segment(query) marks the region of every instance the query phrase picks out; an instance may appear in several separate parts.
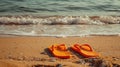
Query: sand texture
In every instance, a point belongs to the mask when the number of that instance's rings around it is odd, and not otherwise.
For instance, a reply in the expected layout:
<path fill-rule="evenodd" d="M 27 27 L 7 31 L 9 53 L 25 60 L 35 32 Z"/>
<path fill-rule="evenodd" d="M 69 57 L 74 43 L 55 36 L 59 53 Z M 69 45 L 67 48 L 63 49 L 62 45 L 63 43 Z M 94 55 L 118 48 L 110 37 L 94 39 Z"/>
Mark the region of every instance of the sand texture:
<path fill-rule="evenodd" d="M 0 37 L 0 67 L 88 67 L 92 66 L 93 65 L 95 67 L 104 67 L 105 64 L 108 64 L 108 67 L 120 67 L 120 37 L 118 36 L 98 36 L 80 37 L 63 37 L 65 38 L 59 37 L 31 37 L 21 36 L 23 37 L 18 36 L 16 37 Z M 91 45 L 91 46 L 94 50 L 95 51 L 101 54 L 101 55 L 97 60 L 96 62 L 95 58 L 92 62 L 91 61 L 92 65 L 89 64 L 91 63 L 86 62 L 82 62 L 82 60 L 86 61 L 90 61 L 92 59 L 86 58 L 84 58 L 80 55 L 79 55 L 73 51 L 69 49 L 69 50 L 72 55 L 73 56 L 69 59 L 64 59 L 54 58 L 48 50 L 47 48 L 51 45 L 56 44 L 66 44 L 68 48 L 72 45 L 77 43 L 80 44 L 86 44 L 86 43 Z M 98 65 L 99 63 L 103 65 Z M 103 62 L 105 63 L 102 63 Z"/>

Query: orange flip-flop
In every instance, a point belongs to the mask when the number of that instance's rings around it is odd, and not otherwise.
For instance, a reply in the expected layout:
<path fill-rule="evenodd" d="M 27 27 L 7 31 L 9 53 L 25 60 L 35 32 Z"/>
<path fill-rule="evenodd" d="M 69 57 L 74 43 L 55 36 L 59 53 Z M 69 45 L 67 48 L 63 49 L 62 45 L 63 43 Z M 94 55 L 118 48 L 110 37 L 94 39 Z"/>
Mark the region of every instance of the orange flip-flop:
<path fill-rule="evenodd" d="M 58 45 L 52 45 L 48 48 L 55 57 L 66 59 L 71 57 L 71 55 L 69 51 L 68 51 L 66 46 L 64 45 L 66 44 L 62 44 Z"/>
<path fill-rule="evenodd" d="M 71 46 L 71 49 L 75 51 L 84 57 L 88 58 L 89 57 L 98 57 L 99 55 L 97 52 L 93 51 L 93 50 L 90 45 L 86 44 L 81 45 L 77 44 L 73 44 L 75 45 Z"/>

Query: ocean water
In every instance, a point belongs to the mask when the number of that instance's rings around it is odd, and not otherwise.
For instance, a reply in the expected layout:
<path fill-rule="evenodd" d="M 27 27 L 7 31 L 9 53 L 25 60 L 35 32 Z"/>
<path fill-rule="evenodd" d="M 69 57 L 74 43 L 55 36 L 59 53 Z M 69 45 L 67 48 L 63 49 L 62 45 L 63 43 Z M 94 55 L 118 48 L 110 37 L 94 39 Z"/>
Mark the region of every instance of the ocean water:
<path fill-rule="evenodd" d="M 107 36 L 111 35 L 115 35 L 119 36 L 120 34 L 120 4 L 120 0 L 0 0 L 0 34 L 3 35 L 10 35 L 29 36 L 54 36 L 58 37 L 75 36 L 88 36 L 103 35 Z"/>
<path fill-rule="evenodd" d="M 73 16 L 80 15 L 120 15 L 120 0 L 0 0 L 0 12 L 2 15 L 11 14 L 9 15 L 14 14 L 32 14 L 36 15 L 34 14 L 39 15 L 37 14 L 42 15 L 75 15 Z"/>

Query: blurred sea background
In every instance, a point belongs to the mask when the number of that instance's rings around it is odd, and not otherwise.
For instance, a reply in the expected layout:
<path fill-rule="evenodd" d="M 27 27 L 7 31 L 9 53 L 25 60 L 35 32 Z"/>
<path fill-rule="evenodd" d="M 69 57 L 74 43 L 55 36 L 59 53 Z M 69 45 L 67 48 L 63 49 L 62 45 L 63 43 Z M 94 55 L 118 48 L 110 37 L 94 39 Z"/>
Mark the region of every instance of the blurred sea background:
<path fill-rule="evenodd" d="M 73 36 L 80 36 L 99 35 L 120 35 L 120 0 L 0 0 L 0 34 L 3 35 L 14 35 L 37 36 L 56 36 L 60 37 Z"/>
<path fill-rule="evenodd" d="M 37 14 L 42 15 L 72 15 L 76 16 L 81 15 L 120 15 L 120 0 L 0 0 L 0 14 L 35 14 L 39 15 Z"/>

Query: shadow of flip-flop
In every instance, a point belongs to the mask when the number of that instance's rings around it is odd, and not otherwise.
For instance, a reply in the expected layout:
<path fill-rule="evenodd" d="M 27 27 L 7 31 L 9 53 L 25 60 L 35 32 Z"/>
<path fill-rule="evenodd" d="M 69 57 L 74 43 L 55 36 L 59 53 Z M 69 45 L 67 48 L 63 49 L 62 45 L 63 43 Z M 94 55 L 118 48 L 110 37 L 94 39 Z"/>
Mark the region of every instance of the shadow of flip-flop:
<path fill-rule="evenodd" d="M 47 48 L 43 50 L 47 53 L 47 54 L 49 57 L 53 57 L 53 56 L 49 49 Z"/>
<path fill-rule="evenodd" d="M 70 48 L 67 49 L 71 52 L 73 53 L 71 54 L 73 54 L 79 58 L 81 59 L 84 58 L 83 56 L 79 54 L 75 51 Z"/>

